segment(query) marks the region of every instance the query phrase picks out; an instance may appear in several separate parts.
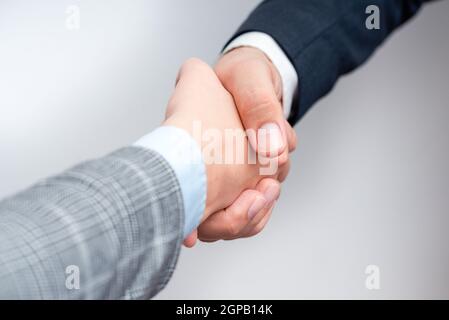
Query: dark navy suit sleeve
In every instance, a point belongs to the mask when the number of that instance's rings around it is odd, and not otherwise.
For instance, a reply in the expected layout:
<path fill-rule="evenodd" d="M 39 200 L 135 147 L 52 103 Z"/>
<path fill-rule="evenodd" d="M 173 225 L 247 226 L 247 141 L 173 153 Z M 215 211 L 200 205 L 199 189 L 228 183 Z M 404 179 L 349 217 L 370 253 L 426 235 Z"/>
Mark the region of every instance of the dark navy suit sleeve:
<path fill-rule="evenodd" d="M 289 121 L 293 124 L 297 122 L 315 102 L 330 91 L 340 76 L 354 69 L 363 63 L 386 38 L 393 31 L 411 17 L 415 15 L 425 0 L 265 0 L 255 9 L 241 26 L 233 38 L 245 32 L 256 31 L 267 33 L 273 37 L 284 51 L 293 64 L 298 74 L 298 95 L 293 106 Z M 380 10 L 380 29 L 367 30 L 365 22 L 369 15 L 365 12 L 368 5 L 376 5 Z"/>

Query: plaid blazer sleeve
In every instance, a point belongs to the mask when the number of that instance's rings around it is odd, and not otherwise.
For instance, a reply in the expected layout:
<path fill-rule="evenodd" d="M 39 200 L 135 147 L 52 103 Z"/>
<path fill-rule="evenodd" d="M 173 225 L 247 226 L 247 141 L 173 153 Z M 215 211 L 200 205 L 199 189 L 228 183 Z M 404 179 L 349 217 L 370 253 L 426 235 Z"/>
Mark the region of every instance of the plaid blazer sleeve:
<path fill-rule="evenodd" d="M 0 298 L 7 299 L 144 299 L 152 297 L 165 286 L 172 274 L 180 251 L 184 218 L 182 197 L 179 185 L 174 172 L 162 156 L 152 151 L 137 147 L 126 147 L 102 158 L 83 163 L 61 174 L 45 180 L 18 194 L 0 202 Z"/>

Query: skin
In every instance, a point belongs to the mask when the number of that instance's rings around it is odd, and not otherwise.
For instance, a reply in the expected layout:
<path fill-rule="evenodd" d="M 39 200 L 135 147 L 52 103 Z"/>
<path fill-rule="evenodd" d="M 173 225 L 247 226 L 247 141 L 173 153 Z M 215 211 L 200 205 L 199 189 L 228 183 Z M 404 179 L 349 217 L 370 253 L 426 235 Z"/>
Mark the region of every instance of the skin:
<path fill-rule="evenodd" d="M 280 181 L 286 176 L 288 169 L 288 161 L 281 159 L 279 154 L 280 163 L 277 172 L 269 177 L 259 175 L 260 163 L 221 164 L 206 163 L 207 187 L 206 207 L 199 228 L 185 239 L 184 244 L 189 247 L 193 246 L 198 238 L 204 241 L 215 241 L 221 239 L 227 240 L 252 236 L 260 232 L 269 220 L 274 204 L 280 193 Z M 228 128 L 244 130 L 240 115 L 235 106 L 233 96 L 226 90 L 214 71 L 208 65 L 197 59 L 188 59 L 180 69 L 174 94 L 170 100 L 167 108 L 166 119 L 163 124 L 182 128 L 194 136 L 192 130 L 192 125 L 194 121 L 202 120 L 203 130 L 214 129 L 223 132 Z M 253 204 L 257 203 L 258 212 L 252 215 L 248 214 Z M 196 140 L 203 151 L 205 147 L 204 141 Z"/>
<path fill-rule="evenodd" d="M 221 57 L 214 68 L 218 78 L 226 90 L 231 94 L 243 125 L 247 129 L 257 130 L 266 123 L 277 123 L 282 133 L 283 141 L 282 145 L 267 153 L 263 150 L 259 150 L 257 140 L 249 139 L 253 149 L 266 156 L 277 157 L 282 168 L 277 177 L 278 181 L 268 178 L 262 179 L 254 190 L 266 195 L 268 189 L 273 191 L 277 188 L 277 197 L 279 197 L 280 189 L 279 182 L 283 182 L 288 173 L 289 166 L 288 155 L 296 148 L 297 138 L 294 130 L 284 118 L 282 107 L 282 82 L 279 72 L 267 56 L 259 49 L 243 46 L 230 51 Z M 271 201 L 272 197 L 267 196 L 269 204 L 259 212 L 252 222 L 245 218 L 245 211 L 249 205 L 245 190 L 235 201 L 232 205 L 218 214 L 207 219 L 185 240 L 184 244 L 189 247 L 193 246 L 198 238 L 203 241 L 214 241 L 222 239 L 228 240 L 256 235 L 264 228 L 271 215 L 275 201 Z"/>
<path fill-rule="evenodd" d="M 215 70 L 219 79 L 228 92 L 233 96 L 235 103 L 243 124 L 246 129 L 252 129 L 257 130 L 267 123 L 276 123 L 280 129 L 284 140 L 282 145 L 271 153 L 269 156 L 280 156 L 281 163 L 287 162 L 288 158 L 288 153 L 293 151 L 296 146 L 296 135 L 294 130 L 284 118 L 282 107 L 282 83 L 280 75 L 277 69 L 265 54 L 258 49 L 250 47 L 239 47 L 229 52 L 222 56 L 215 66 Z M 264 151 L 259 149 L 256 141 L 250 141 L 254 150 L 264 153 Z"/>

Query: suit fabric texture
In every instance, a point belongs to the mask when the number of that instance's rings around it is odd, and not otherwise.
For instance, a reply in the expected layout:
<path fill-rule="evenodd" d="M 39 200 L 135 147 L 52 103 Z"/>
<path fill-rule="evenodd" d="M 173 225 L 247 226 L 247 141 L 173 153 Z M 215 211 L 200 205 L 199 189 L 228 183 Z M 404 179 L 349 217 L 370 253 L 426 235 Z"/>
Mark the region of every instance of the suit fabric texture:
<path fill-rule="evenodd" d="M 339 77 L 351 71 L 366 61 L 380 44 L 396 29 L 417 13 L 423 3 L 429 1 L 417 0 L 266 0 L 261 3 L 249 16 L 240 27 L 233 38 L 247 32 L 256 31 L 265 33 L 271 36 L 284 51 L 294 66 L 298 76 L 298 91 L 288 120 L 292 125 L 298 122 L 316 101 L 327 94 L 333 87 Z M 373 5 L 379 7 L 380 29 L 367 29 L 366 24 L 367 15 L 366 8 Z"/>
<path fill-rule="evenodd" d="M 156 153 L 139 147 L 126 147 L 100 159 L 85 162 L 59 175 L 49 178 L 14 196 L 0 202 L 0 298 L 7 299 L 146 299 L 152 297 L 166 285 L 174 269 L 181 248 L 184 219 L 182 196 L 176 176 L 166 160 Z"/>

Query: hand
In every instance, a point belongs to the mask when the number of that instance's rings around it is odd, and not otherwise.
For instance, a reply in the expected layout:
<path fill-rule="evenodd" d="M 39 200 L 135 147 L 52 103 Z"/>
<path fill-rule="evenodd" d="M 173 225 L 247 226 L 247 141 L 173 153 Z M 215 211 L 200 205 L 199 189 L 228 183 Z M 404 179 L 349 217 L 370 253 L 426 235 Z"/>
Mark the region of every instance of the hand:
<path fill-rule="evenodd" d="M 282 167 L 278 176 L 279 181 L 283 181 L 287 175 L 289 166 L 288 153 L 294 150 L 296 146 L 296 134 L 287 121 L 283 119 L 282 104 L 282 82 L 278 71 L 265 54 L 257 49 L 249 47 L 240 47 L 229 52 L 220 59 L 215 67 L 215 71 L 225 88 L 232 94 L 243 123 L 246 129 L 258 130 L 260 128 L 279 128 L 278 132 L 274 129 L 261 131 L 269 132 L 264 141 L 269 141 L 269 148 L 260 148 L 261 143 L 254 139 L 249 139 L 253 149 L 264 155 L 278 157 L 278 164 Z M 270 217 L 274 205 L 269 205 L 260 212 L 250 223 L 244 213 L 248 206 L 246 195 L 252 190 L 247 190 L 229 207 L 219 214 L 213 215 L 201 224 L 198 230 L 193 232 L 183 243 L 189 247 L 194 245 L 198 237 L 204 241 L 212 241 L 222 239 L 235 239 L 235 238 L 255 235 L 262 230 Z M 261 192 L 272 203 L 272 197 L 270 193 L 279 197 L 280 185 L 276 180 L 265 178 L 256 187 L 256 191 Z"/>
<path fill-rule="evenodd" d="M 224 139 L 220 140 L 220 147 L 223 147 L 223 160 L 230 151 L 236 157 L 243 152 L 244 161 L 240 163 L 213 163 L 206 161 L 207 187 L 206 208 L 201 223 L 213 215 L 214 219 L 208 222 L 211 227 L 205 229 L 204 240 L 214 240 L 225 236 L 223 229 L 230 230 L 233 237 L 253 234 L 264 225 L 262 220 L 269 212 L 270 208 L 279 195 L 279 184 L 271 179 L 278 179 L 283 170 L 276 170 L 270 178 L 266 178 L 261 183 L 262 177 L 259 173 L 262 166 L 261 158 L 254 164 L 248 164 L 248 141 L 243 134 L 242 148 L 237 148 L 240 144 Z M 210 146 L 210 139 L 205 142 L 204 135 L 213 132 L 224 138 L 227 130 L 244 133 L 241 122 L 232 97 L 224 88 L 211 68 L 206 64 L 196 59 L 190 59 L 182 67 L 179 73 L 175 92 L 169 102 L 166 117 L 164 124 L 178 127 L 190 132 L 197 141 L 204 154 Z M 229 208 L 233 210 L 239 209 L 240 219 L 248 222 L 246 230 L 229 229 L 229 224 L 221 223 L 217 226 L 217 221 L 230 216 L 226 213 Z M 194 131 L 193 123 L 201 123 L 202 135 L 198 137 Z M 238 201 L 234 202 L 239 197 Z"/>
<path fill-rule="evenodd" d="M 282 82 L 278 70 L 261 50 L 251 47 L 239 47 L 223 55 L 215 66 L 216 73 L 225 88 L 230 92 L 233 97 L 244 127 L 252 130 L 269 129 L 264 131 L 269 134 L 266 140 L 270 142 L 269 148 L 261 148 L 261 141 L 250 139 L 251 146 L 258 152 L 268 156 L 279 156 L 279 161 L 281 165 L 288 161 L 288 152 L 294 150 L 296 146 L 296 133 L 284 118 L 282 107 Z"/>

